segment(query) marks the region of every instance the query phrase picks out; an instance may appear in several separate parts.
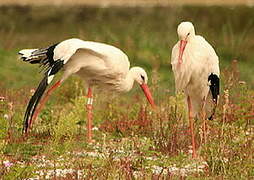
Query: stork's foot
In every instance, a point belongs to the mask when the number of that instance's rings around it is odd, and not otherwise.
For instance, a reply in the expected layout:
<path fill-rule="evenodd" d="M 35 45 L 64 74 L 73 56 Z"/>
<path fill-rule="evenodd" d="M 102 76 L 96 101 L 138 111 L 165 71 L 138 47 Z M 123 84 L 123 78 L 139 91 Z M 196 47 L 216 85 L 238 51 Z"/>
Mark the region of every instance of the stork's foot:
<path fill-rule="evenodd" d="M 197 153 L 195 148 L 191 145 L 192 146 L 189 146 L 188 154 L 190 155 L 192 159 L 199 159 L 199 157 Z"/>

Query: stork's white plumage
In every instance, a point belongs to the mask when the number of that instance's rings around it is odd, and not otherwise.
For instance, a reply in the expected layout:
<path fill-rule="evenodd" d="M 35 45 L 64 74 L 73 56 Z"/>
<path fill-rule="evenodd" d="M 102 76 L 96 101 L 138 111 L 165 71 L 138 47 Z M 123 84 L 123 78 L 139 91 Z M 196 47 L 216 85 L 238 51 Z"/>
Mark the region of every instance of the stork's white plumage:
<path fill-rule="evenodd" d="M 183 22 L 179 24 L 177 30 L 179 41 L 175 45 L 172 50 L 171 61 L 172 68 L 174 75 L 175 79 L 176 91 L 179 92 L 183 91 L 185 94 L 189 112 L 190 126 L 192 135 L 192 139 L 193 157 L 197 156 L 196 155 L 195 148 L 195 142 L 193 130 L 193 118 L 197 116 L 201 111 L 204 121 L 204 132 L 205 130 L 205 123 L 206 115 L 210 120 L 214 114 L 214 111 L 217 104 L 219 93 L 219 77 L 220 73 L 219 68 L 219 61 L 215 51 L 211 45 L 201 36 L 195 34 L 194 25 L 190 22 Z"/>
<path fill-rule="evenodd" d="M 69 39 L 44 49 L 26 49 L 19 52 L 23 61 L 27 61 L 33 64 L 40 64 L 44 68 L 45 76 L 39 85 L 35 93 L 32 97 L 27 107 L 24 120 L 24 130 L 26 133 L 31 125 L 32 120 L 36 118 L 51 92 L 63 82 L 67 78 L 72 74 L 76 74 L 86 81 L 89 86 L 88 89 L 88 100 L 87 104 L 88 116 L 87 120 L 88 132 L 88 141 L 91 141 L 92 115 L 92 86 L 99 86 L 103 89 L 109 91 L 127 92 L 131 89 L 135 81 L 141 86 L 150 104 L 155 107 L 154 101 L 147 85 L 148 78 L 146 72 L 141 67 L 133 67 L 130 69 L 130 64 L 127 55 L 119 49 L 113 46 L 102 43 L 88 41 L 84 41 L 79 39 Z M 62 68 L 64 72 L 61 79 L 47 91 L 45 98 L 42 99 L 40 107 L 36 109 L 39 102 L 47 87 L 53 79 L 55 74 Z"/>

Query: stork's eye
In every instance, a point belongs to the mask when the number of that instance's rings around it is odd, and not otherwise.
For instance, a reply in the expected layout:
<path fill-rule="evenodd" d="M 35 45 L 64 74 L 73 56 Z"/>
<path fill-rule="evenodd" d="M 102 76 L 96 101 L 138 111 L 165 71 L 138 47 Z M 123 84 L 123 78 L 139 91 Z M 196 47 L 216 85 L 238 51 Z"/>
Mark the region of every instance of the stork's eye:
<path fill-rule="evenodd" d="M 145 78 L 142 74 L 141 76 L 141 77 L 144 82 Z"/>
<path fill-rule="evenodd" d="M 190 35 L 190 31 L 187 35 L 188 37 Z"/>

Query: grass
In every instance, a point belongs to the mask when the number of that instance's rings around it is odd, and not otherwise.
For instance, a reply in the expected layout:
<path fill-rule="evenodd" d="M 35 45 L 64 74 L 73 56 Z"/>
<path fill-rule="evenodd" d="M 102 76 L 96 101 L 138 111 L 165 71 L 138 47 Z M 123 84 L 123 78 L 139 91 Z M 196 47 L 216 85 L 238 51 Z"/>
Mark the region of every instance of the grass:
<path fill-rule="evenodd" d="M 201 7 L 137 8 L 106 8 L 66 7 L 62 8 L 42 7 L 15 7 L 0 7 L 0 56 L 1 60 L 0 83 L 0 176 L 4 179 L 25 179 L 29 178 L 56 179 L 172 179 L 186 178 L 191 179 L 250 179 L 254 177 L 253 164 L 253 140 L 254 136 L 253 111 L 254 83 L 252 66 L 253 48 L 253 21 L 250 17 L 254 16 L 253 9 L 244 7 L 226 8 L 219 7 L 205 8 Z M 29 137 L 22 136 L 22 121 L 27 102 L 32 94 L 32 88 L 36 87 L 41 77 L 37 67 L 18 61 L 16 53 L 22 48 L 43 47 L 71 37 L 75 37 L 112 44 L 124 50 L 129 56 L 131 64 L 145 67 L 149 74 L 149 82 L 158 107 L 156 111 L 152 111 L 148 105 L 140 105 L 146 100 L 136 86 L 130 93 L 119 96 L 100 92 L 96 93 L 94 115 L 94 136 L 95 142 L 91 144 L 86 143 L 85 135 L 86 131 L 85 127 L 86 119 L 85 105 L 86 101 L 84 84 L 76 77 L 71 77 L 52 96 L 33 127 Z M 193 160 L 190 155 L 190 137 L 183 95 L 174 95 L 173 77 L 169 67 L 170 52 L 173 45 L 177 40 L 176 33 L 177 24 L 183 20 L 191 20 L 195 24 L 198 34 L 202 34 L 215 48 L 220 58 L 222 86 L 220 100 L 215 119 L 208 122 L 208 142 L 204 145 L 202 135 L 201 120 L 197 119 L 195 123 L 199 160 Z"/>
<path fill-rule="evenodd" d="M 88 40 L 99 41 L 111 44 L 121 48 L 127 53 L 132 64 L 143 66 L 149 71 L 156 67 L 159 69 L 160 79 L 165 84 L 170 84 L 166 87 L 173 87 L 173 79 L 171 74 L 169 65 L 171 49 L 177 40 L 176 32 L 176 28 L 180 21 L 185 20 L 191 20 L 197 28 L 197 34 L 202 34 L 215 48 L 220 58 L 220 63 L 222 68 L 228 66 L 233 59 L 239 60 L 239 66 L 241 79 L 246 81 L 253 89 L 254 81 L 251 75 L 252 69 L 250 68 L 253 64 L 252 60 L 253 54 L 253 22 L 252 18 L 247 18 L 253 16 L 252 8 L 242 7 L 236 7 L 232 9 L 219 7 L 207 8 L 198 7 L 168 8 L 114 8 L 113 10 L 105 8 L 93 8 L 77 7 L 63 8 L 41 7 L 1 7 L 1 26 L 0 33 L 2 37 L 0 41 L 1 49 L 1 59 L 5 62 L 2 66 L 5 70 L 0 72 L 0 79 L 6 79 L 5 86 L 14 87 L 14 81 L 17 89 L 25 86 L 29 82 L 36 84 L 38 79 L 34 78 L 27 82 L 23 80 L 30 77 L 30 74 L 36 74 L 36 67 L 28 66 L 23 66 L 22 62 L 17 62 L 15 53 L 20 49 L 26 47 L 41 47 L 73 37 L 77 37 Z M 10 72 L 17 71 L 27 71 L 26 75 L 20 76 L 20 72 L 11 76 L 6 75 Z M 16 66 L 9 66 L 10 61 L 14 61 Z M 17 78 L 24 78 L 21 81 Z M 216 20 L 220 17 L 220 21 Z"/>

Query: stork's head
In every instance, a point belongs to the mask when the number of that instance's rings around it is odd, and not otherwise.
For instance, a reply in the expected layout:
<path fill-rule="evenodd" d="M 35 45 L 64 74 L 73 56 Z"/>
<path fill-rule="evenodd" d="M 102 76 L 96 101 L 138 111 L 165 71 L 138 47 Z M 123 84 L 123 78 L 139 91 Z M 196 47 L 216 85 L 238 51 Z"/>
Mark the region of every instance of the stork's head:
<path fill-rule="evenodd" d="M 145 84 L 147 84 L 148 80 L 148 78 L 147 74 L 143 68 L 139 67 L 134 67 L 132 68 L 131 68 L 133 73 L 133 77 L 136 82 L 140 85 Z"/>
<path fill-rule="evenodd" d="M 183 22 L 179 24 L 177 30 L 178 36 L 180 41 L 179 54 L 178 59 L 178 63 L 181 64 L 182 62 L 182 58 L 185 48 L 187 44 L 195 35 L 195 30 L 193 24 L 190 22 Z"/>
<path fill-rule="evenodd" d="M 190 22 L 181 22 L 178 26 L 177 31 L 179 39 L 182 40 L 188 41 L 191 37 L 195 36 L 195 30 L 193 24 Z"/>
<path fill-rule="evenodd" d="M 154 109 L 155 105 L 155 104 L 153 100 L 152 95 L 147 85 L 148 79 L 148 78 L 147 74 L 143 68 L 138 67 L 135 67 L 131 68 L 132 75 L 134 80 L 139 84 L 143 91 L 147 99 Z"/>

